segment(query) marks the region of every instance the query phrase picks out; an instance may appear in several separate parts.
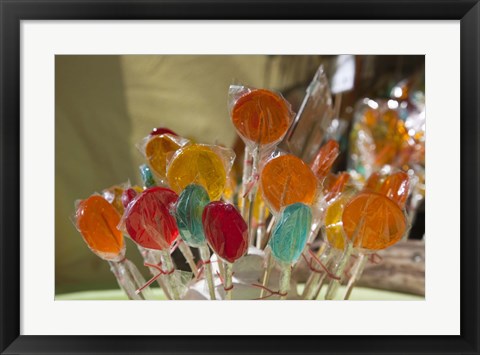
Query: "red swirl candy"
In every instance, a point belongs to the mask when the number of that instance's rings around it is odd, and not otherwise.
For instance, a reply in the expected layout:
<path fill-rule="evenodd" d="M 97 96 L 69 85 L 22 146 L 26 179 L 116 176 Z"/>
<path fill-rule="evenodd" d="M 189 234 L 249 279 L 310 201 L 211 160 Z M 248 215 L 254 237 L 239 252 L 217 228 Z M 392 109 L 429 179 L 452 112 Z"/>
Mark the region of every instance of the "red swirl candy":
<path fill-rule="evenodd" d="M 208 204 L 204 209 L 202 217 L 202 221 L 206 239 L 212 248 L 219 257 L 231 263 L 243 256 L 247 252 L 248 246 L 248 228 L 246 223 L 236 208 L 230 204 L 216 201 Z"/>
<path fill-rule="evenodd" d="M 125 213 L 125 224 L 127 231 L 132 239 L 138 244 L 145 248 L 160 250 L 167 249 L 177 238 L 179 234 L 175 219 L 170 212 L 173 208 L 179 196 L 173 191 L 169 189 L 160 187 L 152 187 L 142 192 L 135 200 L 130 203 L 129 207 Z"/>

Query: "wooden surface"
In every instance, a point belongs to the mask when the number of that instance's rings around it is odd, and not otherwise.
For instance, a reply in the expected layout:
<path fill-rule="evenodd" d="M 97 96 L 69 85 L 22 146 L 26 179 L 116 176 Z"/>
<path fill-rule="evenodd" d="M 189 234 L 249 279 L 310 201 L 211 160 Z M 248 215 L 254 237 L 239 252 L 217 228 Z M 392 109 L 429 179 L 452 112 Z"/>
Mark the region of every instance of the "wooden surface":
<path fill-rule="evenodd" d="M 425 296 L 425 245 L 424 241 L 414 240 L 410 240 L 405 242 L 401 242 L 383 251 L 377 253 L 380 257 L 373 258 L 375 262 L 368 261 L 363 274 L 357 285 L 363 287 L 412 294 L 421 296 Z M 302 258 L 295 269 L 294 276 L 298 283 L 305 282 L 310 272 Z M 347 268 L 347 277 L 348 275 L 348 266 Z"/>

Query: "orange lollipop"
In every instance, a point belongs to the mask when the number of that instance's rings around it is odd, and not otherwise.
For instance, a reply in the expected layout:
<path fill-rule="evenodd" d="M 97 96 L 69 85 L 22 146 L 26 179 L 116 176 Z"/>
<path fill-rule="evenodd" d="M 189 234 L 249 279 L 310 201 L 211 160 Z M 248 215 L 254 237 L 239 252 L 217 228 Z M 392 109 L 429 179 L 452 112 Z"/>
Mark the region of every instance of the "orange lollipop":
<path fill-rule="evenodd" d="M 382 182 L 382 177 L 380 173 L 379 172 L 375 172 L 370 175 L 363 188 L 364 191 L 377 192 L 381 186 Z"/>
<path fill-rule="evenodd" d="M 387 177 L 379 189 L 379 193 L 386 196 L 398 204 L 399 207 L 403 209 L 405 205 L 409 192 L 409 176 L 404 172 L 397 172 Z"/>
<path fill-rule="evenodd" d="M 317 185 L 317 181 L 311 169 L 299 158 L 290 154 L 286 154 L 275 158 L 269 161 L 265 166 L 261 174 L 261 187 L 265 199 L 275 211 L 279 211 L 282 207 L 299 202 L 309 205 L 313 203 L 316 193 Z"/>
<path fill-rule="evenodd" d="M 354 198 L 345 206 L 342 218 L 343 226 L 345 232 L 347 236 L 353 243 L 355 247 L 371 250 L 379 250 L 384 249 L 398 242 L 403 236 L 406 230 L 407 224 L 405 216 L 402 211 L 396 203 L 390 199 L 377 193 L 369 192 L 362 192 Z"/>
<path fill-rule="evenodd" d="M 145 146 L 145 155 L 148 162 L 150 166 L 154 173 L 162 179 L 166 179 L 166 161 L 168 153 L 177 151 L 181 146 L 171 135 L 167 134 L 157 135 L 151 136 Z"/>
<path fill-rule="evenodd" d="M 125 247 L 122 233 L 116 228 L 120 221 L 120 216 L 114 207 L 102 197 L 97 195 L 94 195 L 80 202 L 76 212 L 76 224 L 85 241 L 93 252 L 104 259 L 113 261 L 123 257 Z"/>
<path fill-rule="evenodd" d="M 236 102 L 231 112 L 232 121 L 238 133 L 242 136 L 250 141 L 264 145 L 274 143 L 280 140 L 286 133 L 289 127 L 292 116 L 289 105 L 281 96 L 264 89 L 255 89 L 241 96 Z"/>

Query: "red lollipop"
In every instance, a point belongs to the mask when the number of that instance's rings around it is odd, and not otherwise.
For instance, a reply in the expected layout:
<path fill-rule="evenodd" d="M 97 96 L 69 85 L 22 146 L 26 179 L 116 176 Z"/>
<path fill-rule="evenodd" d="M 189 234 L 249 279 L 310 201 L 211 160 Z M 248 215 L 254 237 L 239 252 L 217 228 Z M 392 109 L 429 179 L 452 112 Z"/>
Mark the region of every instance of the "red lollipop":
<path fill-rule="evenodd" d="M 246 223 L 236 208 L 231 204 L 215 201 L 208 204 L 204 209 L 202 219 L 205 235 L 210 245 L 217 255 L 228 262 L 232 263 L 238 259 L 246 253 L 248 248 L 248 228 Z"/>
<path fill-rule="evenodd" d="M 246 223 L 236 208 L 230 204 L 218 201 L 215 201 L 208 204 L 204 209 L 202 216 L 202 222 L 206 238 L 211 247 L 217 255 L 225 261 L 224 281 L 225 299 L 231 300 L 233 286 L 232 281 L 233 267 L 232 263 L 244 255 L 248 249 L 248 228 Z"/>
<path fill-rule="evenodd" d="M 156 128 L 155 128 L 150 132 L 150 136 L 160 135 L 165 134 L 170 134 L 174 136 L 178 136 L 176 133 L 171 130 L 167 128 L 162 127 L 158 127 Z"/>
<path fill-rule="evenodd" d="M 126 229 L 130 236 L 136 243 L 145 248 L 160 250 L 168 249 L 177 238 L 179 234 L 175 219 L 170 212 L 178 199 L 178 195 L 173 191 L 169 189 L 160 187 L 152 187 L 142 192 L 130 205 L 124 216 L 125 224 Z"/>

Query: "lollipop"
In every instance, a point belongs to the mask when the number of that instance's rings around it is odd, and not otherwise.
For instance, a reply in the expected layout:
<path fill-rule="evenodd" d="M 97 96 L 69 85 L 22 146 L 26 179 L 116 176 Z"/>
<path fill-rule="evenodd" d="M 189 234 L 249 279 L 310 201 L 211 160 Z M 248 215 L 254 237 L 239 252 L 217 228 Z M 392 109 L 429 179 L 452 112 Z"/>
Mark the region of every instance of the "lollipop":
<path fill-rule="evenodd" d="M 150 132 L 150 136 L 154 136 L 158 135 L 169 134 L 173 136 L 178 136 L 175 132 L 167 128 L 163 127 L 159 127 L 152 129 L 152 131 Z"/>
<path fill-rule="evenodd" d="M 353 268 L 353 273 L 348 283 L 344 298 L 348 299 L 354 284 L 360 277 L 367 260 L 366 253 L 384 249 L 400 241 L 407 231 L 407 221 L 402 208 L 408 194 L 408 175 L 402 173 L 390 175 L 379 188 L 384 194 L 368 191 L 362 192 L 356 196 L 345 205 L 342 216 L 343 229 L 348 240 L 343 259 L 339 262 L 339 268 L 342 273 L 353 247 L 358 248 L 359 256 Z M 338 287 L 338 281 L 334 281 L 329 287 L 326 298 L 332 299 Z"/>
<path fill-rule="evenodd" d="M 284 137 L 288 130 L 293 119 L 293 114 L 291 111 L 289 103 L 281 96 L 273 92 L 263 89 L 250 89 L 245 87 L 231 86 L 229 92 L 233 102 L 230 113 L 233 125 L 235 126 L 237 133 L 241 136 L 245 143 L 245 154 L 242 183 L 242 215 L 249 223 L 249 230 L 253 230 L 250 206 L 255 199 L 259 162 L 262 154 L 275 146 Z M 253 236 L 249 239 L 253 242 Z"/>
<path fill-rule="evenodd" d="M 342 255 L 345 245 L 341 219 L 344 207 L 356 190 L 347 189 L 347 183 L 350 177 L 348 173 L 341 173 L 338 177 L 329 179 L 333 182 L 325 189 L 324 202 L 326 205 L 325 213 L 323 217 L 323 223 L 318 223 L 325 226 L 325 232 L 328 242 L 323 244 L 322 248 L 318 250 L 316 257 L 312 256 L 311 263 L 315 260 L 317 263 L 328 264 Z M 315 299 L 319 292 L 328 273 L 324 270 L 315 268 L 311 265 L 312 272 L 306 283 L 303 294 L 303 299 Z M 311 238 L 310 242 L 314 241 Z"/>
<path fill-rule="evenodd" d="M 198 247 L 200 250 L 201 258 L 205 268 L 204 274 L 208 284 L 211 299 L 215 300 L 215 292 L 210 261 L 210 252 L 204 234 L 202 222 L 202 214 L 205 207 L 210 201 L 208 194 L 203 187 L 199 185 L 191 184 L 186 187 L 179 196 L 176 207 L 175 215 L 180 234 L 183 240 L 191 247 Z"/>
<path fill-rule="evenodd" d="M 272 233 L 272 236 L 269 243 L 272 255 L 281 265 L 282 273 L 280 281 L 280 291 L 281 299 L 286 299 L 289 288 L 290 290 L 291 267 L 297 261 L 305 247 L 310 229 L 312 218 L 311 208 L 301 203 L 296 203 L 286 207 L 281 213 Z"/>
<path fill-rule="evenodd" d="M 271 209 L 278 212 L 282 207 L 299 202 L 309 205 L 313 203 L 316 193 L 317 185 L 317 181 L 311 169 L 300 159 L 292 155 L 286 154 L 277 157 L 269 161 L 262 170 L 260 181 L 264 198 Z"/>
<path fill-rule="evenodd" d="M 125 258 L 125 246 L 122 233 L 116 228 L 120 220 L 120 216 L 113 206 L 106 200 L 102 197 L 97 195 L 93 195 L 88 198 L 80 202 L 77 207 L 75 217 L 76 226 L 91 250 L 99 257 L 109 262 L 111 270 L 116 277 L 120 287 L 122 288 L 130 299 L 142 300 L 146 297 L 138 293 L 134 292 L 145 283 L 142 276 L 131 262 Z"/>
<path fill-rule="evenodd" d="M 233 263 L 247 252 L 248 246 L 248 227 L 244 220 L 236 208 L 230 204 L 217 201 L 210 203 L 203 209 L 202 220 L 205 235 L 209 244 L 213 250 L 219 257 L 225 261 L 225 265 L 224 286 L 226 299 L 231 299 L 233 286 L 232 281 L 232 273 Z"/>
<path fill-rule="evenodd" d="M 188 140 L 179 137 L 174 133 L 167 129 L 163 128 L 159 128 L 153 130 L 149 136 L 145 138 L 142 147 L 140 148 L 146 159 L 150 167 L 157 177 L 163 182 L 166 180 L 166 174 L 167 156 L 173 153 L 188 143 Z"/>
<path fill-rule="evenodd" d="M 164 269 L 163 272 L 169 275 L 171 293 L 174 299 L 179 299 L 179 293 L 176 281 L 173 275 L 174 269 L 173 262 L 170 255 L 169 249 L 178 236 L 178 229 L 174 218 L 170 213 L 173 209 L 178 197 L 176 193 L 166 188 L 158 187 L 152 187 L 144 191 L 134 200 L 129 205 L 123 217 L 123 222 L 126 230 L 132 239 L 138 244 L 144 248 L 161 251 Z"/>
<path fill-rule="evenodd" d="M 145 164 L 144 164 L 139 167 L 139 168 L 142 180 L 145 188 L 149 188 L 157 185 L 156 184 L 156 183 L 152 173 L 149 167 Z"/>
<path fill-rule="evenodd" d="M 197 184 L 202 186 L 207 192 L 211 200 L 216 200 L 220 199 L 225 188 L 226 182 L 226 176 L 230 167 L 223 161 L 221 156 L 215 152 L 221 149 L 199 144 L 191 144 L 180 149 L 176 152 L 168 164 L 167 173 L 167 179 L 170 186 L 173 190 L 179 193 L 190 184 Z M 225 154 L 231 164 L 234 158 L 234 152 L 228 149 L 222 149 L 221 153 Z"/>
<path fill-rule="evenodd" d="M 138 249 L 143 258 L 146 265 L 158 265 L 161 263 L 161 253 L 157 250 L 147 249 L 138 244 L 137 245 Z M 128 206 L 137 196 L 137 195 L 143 191 L 140 187 L 134 186 L 133 188 L 129 188 L 124 190 L 121 197 L 121 201 L 125 210 Z M 165 275 L 161 274 L 157 279 L 158 270 L 156 267 L 149 266 L 150 273 L 154 276 L 163 291 L 165 295 L 168 299 L 172 299 L 168 285 L 167 286 L 168 281 Z M 152 284 L 149 280 L 146 285 Z"/>
<path fill-rule="evenodd" d="M 330 171 L 331 167 L 338 156 L 340 152 L 338 143 L 334 140 L 330 140 L 322 146 L 315 157 L 314 161 L 311 165 L 312 170 L 317 178 L 320 180 L 324 179 Z"/>
<path fill-rule="evenodd" d="M 286 134 L 292 119 L 292 113 L 290 109 L 290 105 L 279 95 L 267 90 L 261 89 L 255 89 L 245 93 L 236 101 L 231 113 L 232 121 L 238 133 L 248 141 L 263 145 L 271 144 L 279 141 Z"/>

